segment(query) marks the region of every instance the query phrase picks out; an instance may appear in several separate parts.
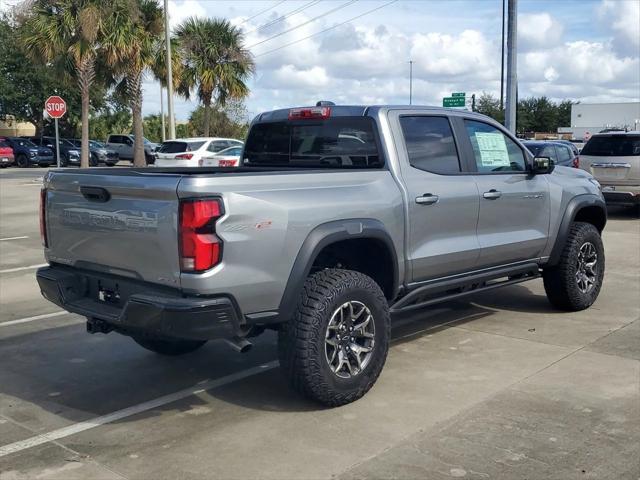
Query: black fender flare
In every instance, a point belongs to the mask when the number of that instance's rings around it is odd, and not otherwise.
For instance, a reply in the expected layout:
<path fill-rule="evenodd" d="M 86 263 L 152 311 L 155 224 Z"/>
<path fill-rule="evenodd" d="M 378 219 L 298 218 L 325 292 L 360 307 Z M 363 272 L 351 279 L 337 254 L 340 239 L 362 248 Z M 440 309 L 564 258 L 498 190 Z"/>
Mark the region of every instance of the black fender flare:
<path fill-rule="evenodd" d="M 571 199 L 568 203 L 561 221 L 556 237 L 556 239 L 549 258 L 548 265 L 552 266 L 558 263 L 568 235 L 572 223 L 575 219 L 578 212 L 585 207 L 596 207 L 602 210 L 606 225 L 607 215 L 606 203 L 601 197 L 595 194 L 582 194 Z"/>
<path fill-rule="evenodd" d="M 369 238 L 379 240 L 388 248 L 391 255 L 393 268 L 393 281 L 392 286 L 393 297 L 397 293 L 399 282 L 399 271 L 395 246 L 383 223 L 378 220 L 366 219 L 349 219 L 333 221 L 318 225 L 309 234 L 304 241 L 296 257 L 280 302 L 278 320 L 287 321 L 291 318 L 298 298 L 306 278 L 311 270 L 313 263 L 323 248 L 338 241 L 362 238 Z"/>

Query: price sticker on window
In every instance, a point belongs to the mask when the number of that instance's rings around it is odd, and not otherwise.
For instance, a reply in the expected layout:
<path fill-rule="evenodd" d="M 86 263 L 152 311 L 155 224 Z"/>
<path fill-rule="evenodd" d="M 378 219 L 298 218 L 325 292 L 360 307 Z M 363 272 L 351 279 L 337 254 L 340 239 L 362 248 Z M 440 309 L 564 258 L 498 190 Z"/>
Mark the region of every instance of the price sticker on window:
<path fill-rule="evenodd" d="M 502 167 L 510 167 L 510 162 L 509 155 L 504 137 L 501 133 L 487 132 L 475 132 L 475 136 L 477 141 L 482 166 L 491 168 Z"/>

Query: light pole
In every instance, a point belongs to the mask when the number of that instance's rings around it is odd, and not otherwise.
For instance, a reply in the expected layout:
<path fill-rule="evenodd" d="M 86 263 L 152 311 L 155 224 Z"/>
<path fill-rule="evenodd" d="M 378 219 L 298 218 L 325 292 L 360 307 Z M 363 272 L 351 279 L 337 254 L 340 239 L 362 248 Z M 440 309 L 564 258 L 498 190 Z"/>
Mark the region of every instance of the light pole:
<path fill-rule="evenodd" d="M 501 72 L 500 89 L 501 87 L 500 96 L 500 110 L 504 109 L 504 59 L 505 37 L 505 1 L 507 0 L 502 0 L 502 5 L 501 28 Z"/>
<path fill-rule="evenodd" d="M 412 71 L 413 61 L 411 60 L 409 61 L 410 67 L 410 79 L 409 77 L 410 83 L 409 101 L 409 105 L 412 105 Z"/>
<path fill-rule="evenodd" d="M 161 134 L 162 142 L 166 141 L 165 126 L 164 103 L 163 96 L 163 90 L 162 83 L 160 83 L 160 97 L 161 119 Z"/>
<path fill-rule="evenodd" d="M 174 115 L 173 92 L 172 69 L 172 63 L 169 20 L 168 0 L 164 0 L 165 24 L 165 35 L 166 57 L 166 69 L 167 77 L 166 82 L 167 86 L 168 110 L 168 124 L 169 129 L 168 134 L 168 139 L 175 139 L 175 120 Z"/>
<path fill-rule="evenodd" d="M 506 96 L 505 127 L 511 132 L 515 134 L 516 130 L 517 92 L 517 0 L 508 0 L 507 38 L 507 71 Z"/>

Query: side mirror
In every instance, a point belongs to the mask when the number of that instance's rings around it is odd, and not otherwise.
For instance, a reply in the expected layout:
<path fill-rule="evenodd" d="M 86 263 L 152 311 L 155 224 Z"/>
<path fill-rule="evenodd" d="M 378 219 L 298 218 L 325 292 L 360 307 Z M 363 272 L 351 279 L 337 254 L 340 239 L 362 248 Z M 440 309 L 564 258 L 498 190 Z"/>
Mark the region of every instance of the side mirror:
<path fill-rule="evenodd" d="M 548 157 L 535 157 L 532 162 L 531 169 L 531 174 L 549 174 L 553 172 L 555 166 L 552 160 Z"/>

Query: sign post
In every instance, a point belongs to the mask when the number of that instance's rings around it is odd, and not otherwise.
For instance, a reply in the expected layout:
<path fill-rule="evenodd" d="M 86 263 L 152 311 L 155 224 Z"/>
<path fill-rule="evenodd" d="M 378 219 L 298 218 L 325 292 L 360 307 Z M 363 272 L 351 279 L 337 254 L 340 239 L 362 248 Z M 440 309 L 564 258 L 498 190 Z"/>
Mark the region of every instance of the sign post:
<path fill-rule="evenodd" d="M 57 167 L 60 168 L 60 145 L 59 136 L 58 119 L 62 117 L 66 112 L 66 103 L 61 97 L 57 96 L 50 96 L 45 102 L 45 109 L 48 115 L 52 118 L 54 118 L 55 126 L 56 152 L 56 159 Z"/>

